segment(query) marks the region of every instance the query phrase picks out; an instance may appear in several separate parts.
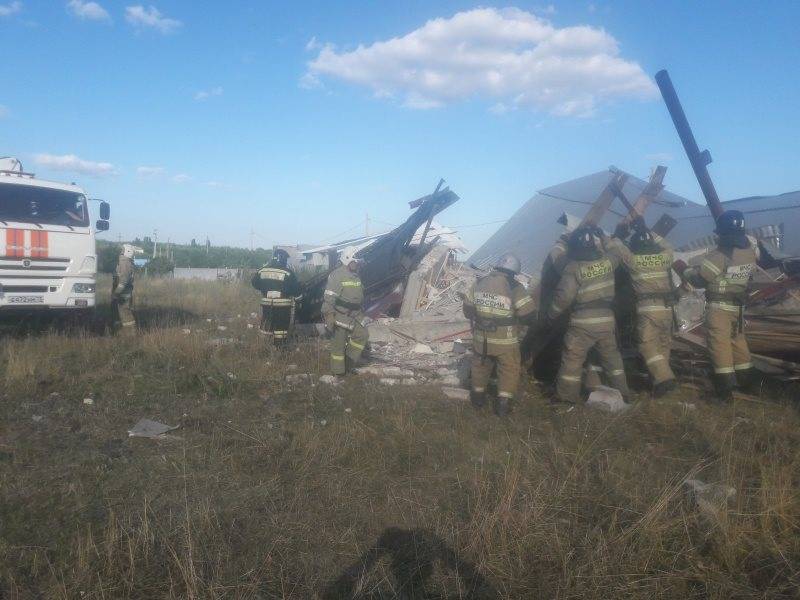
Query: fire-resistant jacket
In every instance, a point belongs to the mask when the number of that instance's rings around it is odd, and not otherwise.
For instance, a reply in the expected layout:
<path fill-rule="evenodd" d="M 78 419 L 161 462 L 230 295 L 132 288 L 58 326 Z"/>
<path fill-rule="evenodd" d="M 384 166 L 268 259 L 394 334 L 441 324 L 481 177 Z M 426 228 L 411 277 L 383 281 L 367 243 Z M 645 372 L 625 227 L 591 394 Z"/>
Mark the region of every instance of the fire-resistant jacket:
<path fill-rule="evenodd" d="M 128 296 L 133 292 L 134 270 L 134 264 L 132 259 L 120 254 L 112 283 L 113 285 L 113 294 L 117 296 Z"/>
<path fill-rule="evenodd" d="M 473 339 L 476 348 L 485 349 L 488 354 L 495 354 L 505 347 L 517 345 L 519 341 L 519 324 L 534 312 L 535 304 L 531 296 L 522 285 L 501 271 L 495 270 L 476 281 L 464 299 L 463 310 L 466 317 L 473 322 Z"/>
<path fill-rule="evenodd" d="M 661 252 L 652 254 L 638 254 L 633 252 L 627 247 L 620 243 L 612 242 L 622 258 L 623 263 L 630 276 L 633 289 L 638 302 L 649 301 L 664 301 L 671 303 L 673 299 L 674 287 L 672 281 L 671 266 L 674 260 L 672 246 L 664 239 L 653 232 L 654 241 L 662 247 Z"/>
<path fill-rule="evenodd" d="M 621 242 L 605 239 L 604 243 L 605 249 L 596 260 L 570 260 L 564 268 L 561 278 L 556 288 L 551 305 L 548 311 L 548 318 L 554 320 L 564 312 L 571 308 L 573 313 L 580 312 L 581 319 L 588 323 L 595 319 L 598 323 L 613 322 L 613 315 L 610 311 L 615 293 L 615 281 L 614 272 L 622 261 Z"/>
<path fill-rule="evenodd" d="M 363 310 L 364 293 L 362 283 L 358 274 L 351 271 L 342 264 L 329 275 L 324 297 L 322 313 L 327 320 L 338 314 L 346 315 L 352 317 L 359 317 Z"/>
<path fill-rule="evenodd" d="M 299 283 L 296 276 L 292 270 L 287 267 L 282 266 L 276 262 L 270 262 L 254 274 L 251 282 L 254 287 L 267 297 L 274 298 L 294 298 L 301 295 Z"/>
<path fill-rule="evenodd" d="M 688 268 L 684 273 L 684 278 L 694 285 L 705 287 L 707 303 L 720 308 L 730 307 L 735 310 L 746 303 L 750 280 L 755 272 L 759 256 L 759 251 L 754 241 L 749 238 L 751 242 L 750 246 L 746 248 L 717 248 L 713 250 L 705 257 L 700 265 Z"/>

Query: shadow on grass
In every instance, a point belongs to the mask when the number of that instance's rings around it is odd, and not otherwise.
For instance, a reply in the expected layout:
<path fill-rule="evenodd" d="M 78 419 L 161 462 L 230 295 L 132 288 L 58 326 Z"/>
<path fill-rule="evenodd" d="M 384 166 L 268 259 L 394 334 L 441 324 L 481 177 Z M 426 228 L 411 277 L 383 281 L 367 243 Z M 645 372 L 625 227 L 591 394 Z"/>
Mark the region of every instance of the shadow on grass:
<path fill-rule="evenodd" d="M 7 313 L 0 315 L 0 337 L 10 337 L 19 338 L 31 336 L 53 334 L 78 335 L 82 334 L 97 335 L 109 334 L 110 321 L 107 310 L 103 311 L 101 306 L 95 312 L 87 311 L 48 311 L 25 313 L 21 312 Z"/>
<path fill-rule="evenodd" d="M 438 535 L 423 529 L 406 530 L 398 528 L 388 528 L 380 536 L 375 545 L 362 555 L 357 562 L 347 568 L 325 591 L 322 596 L 323 600 L 375 600 L 385 598 L 399 598 L 403 600 L 448 600 L 452 599 L 493 600 L 500 597 L 498 593 L 470 562 L 463 561 Z M 360 583 L 383 559 L 388 559 L 391 573 L 395 580 L 390 588 L 362 590 Z M 430 580 L 437 565 L 447 576 L 457 576 L 461 583 L 461 590 L 446 594 L 431 590 Z"/>
<path fill-rule="evenodd" d="M 134 310 L 138 328 L 145 331 L 169 327 L 184 326 L 198 321 L 200 317 L 194 313 L 177 307 L 163 307 L 153 306 Z"/>
<path fill-rule="evenodd" d="M 115 332 L 113 308 L 108 304 L 100 304 L 94 311 L 68 312 L 53 312 L 9 313 L 0 315 L 0 338 L 5 337 L 19 338 L 34 335 L 44 335 L 54 333 L 68 335 L 86 334 L 95 336 L 110 335 Z M 199 316 L 190 311 L 174 307 L 147 307 L 133 311 L 140 331 L 146 331 L 186 325 L 199 321 Z"/>

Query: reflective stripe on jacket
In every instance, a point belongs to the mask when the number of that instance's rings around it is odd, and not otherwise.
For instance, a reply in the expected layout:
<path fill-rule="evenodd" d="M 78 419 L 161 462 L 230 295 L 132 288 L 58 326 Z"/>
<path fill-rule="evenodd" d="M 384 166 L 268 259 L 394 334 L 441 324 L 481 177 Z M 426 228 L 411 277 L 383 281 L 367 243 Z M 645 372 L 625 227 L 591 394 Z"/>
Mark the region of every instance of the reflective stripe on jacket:
<path fill-rule="evenodd" d="M 360 314 L 363 310 L 364 293 L 361 280 L 357 273 L 353 273 L 346 267 L 342 265 L 332 272 L 329 276 L 325 292 L 322 311 L 323 315 L 342 314 L 353 316 Z"/>
<path fill-rule="evenodd" d="M 276 263 L 269 263 L 258 270 L 253 277 L 251 284 L 265 295 L 276 291 L 280 297 L 287 298 L 292 298 L 300 295 L 300 287 L 295 274 L 292 270 L 287 267 L 283 267 Z M 272 297 L 276 294 L 269 294 Z"/>
<path fill-rule="evenodd" d="M 699 265 L 686 270 L 685 277 L 690 281 L 694 280 L 705 284 L 706 296 L 710 303 L 729 303 L 744 304 L 752 277 L 756 271 L 758 256 L 758 252 L 755 245 L 746 248 L 717 248 L 708 253 Z"/>
<path fill-rule="evenodd" d="M 519 340 L 519 323 L 534 312 L 535 304 L 532 297 L 522 285 L 501 271 L 493 271 L 487 275 L 477 280 L 468 293 L 464 301 L 464 314 L 473 321 L 473 337 L 476 344 L 498 345 L 505 346 L 518 344 Z"/>
<path fill-rule="evenodd" d="M 659 253 L 651 254 L 636 254 L 620 243 L 622 262 L 630 276 L 633 289 L 637 299 L 641 304 L 650 305 L 664 305 L 664 300 L 670 301 L 675 288 L 672 281 L 673 250 L 670 244 L 663 238 L 653 232 L 653 237 L 663 250 Z M 662 296 L 663 300 L 658 297 Z"/>
<path fill-rule="evenodd" d="M 552 303 L 548 312 L 548 317 L 553 320 L 570 308 L 573 312 L 573 321 L 587 325 L 606 323 L 610 317 L 613 321 L 611 306 L 615 293 L 615 280 L 614 271 L 622 261 L 622 250 L 613 242 L 606 240 L 606 247 L 598 259 L 587 261 L 571 260 L 565 267 L 554 294 Z"/>

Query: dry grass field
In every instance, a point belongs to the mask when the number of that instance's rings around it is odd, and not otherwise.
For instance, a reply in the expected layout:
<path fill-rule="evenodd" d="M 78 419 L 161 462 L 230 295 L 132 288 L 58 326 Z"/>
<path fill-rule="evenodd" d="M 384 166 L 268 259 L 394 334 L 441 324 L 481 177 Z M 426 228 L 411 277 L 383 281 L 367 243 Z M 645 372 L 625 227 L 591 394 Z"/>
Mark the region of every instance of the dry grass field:
<path fill-rule="evenodd" d="M 538 386 L 530 383 L 511 420 L 503 421 L 446 397 L 433 385 L 387 387 L 368 377 L 355 376 L 339 387 L 284 382 L 287 372 L 326 372 L 325 341 L 309 340 L 287 354 L 269 351 L 257 331 L 246 327 L 258 298 L 247 286 L 154 281 L 139 284 L 136 297 L 143 330 L 138 337 L 114 337 L 103 330 L 104 306 L 96 326 L 86 331 L 6 327 L 0 357 L 0 598 L 364 598 L 452 599 L 459 598 L 797 598 L 800 584 L 800 421 L 790 387 L 723 407 L 706 404 L 689 383 L 663 401 L 642 400 L 625 414 L 611 415 L 584 408 L 552 410 Z M 698 503 L 683 490 L 687 477 L 736 488 L 732 499 Z M 180 427 L 168 440 L 129 438 L 126 431 L 142 416 Z"/>

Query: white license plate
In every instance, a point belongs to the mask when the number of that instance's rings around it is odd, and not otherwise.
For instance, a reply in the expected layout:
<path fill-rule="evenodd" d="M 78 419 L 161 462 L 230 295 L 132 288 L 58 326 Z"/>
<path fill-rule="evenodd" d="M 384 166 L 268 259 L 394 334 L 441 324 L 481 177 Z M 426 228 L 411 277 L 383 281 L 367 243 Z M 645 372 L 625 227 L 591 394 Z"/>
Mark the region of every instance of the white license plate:
<path fill-rule="evenodd" d="M 44 300 L 43 296 L 11 296 L 7 299 L 9 304 L 43 304 Z"/>

